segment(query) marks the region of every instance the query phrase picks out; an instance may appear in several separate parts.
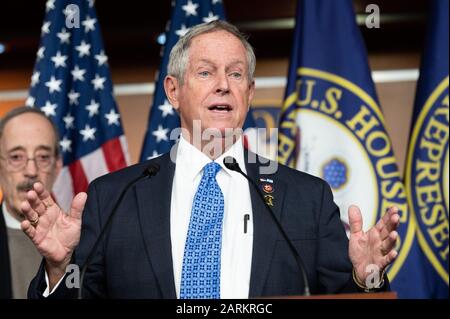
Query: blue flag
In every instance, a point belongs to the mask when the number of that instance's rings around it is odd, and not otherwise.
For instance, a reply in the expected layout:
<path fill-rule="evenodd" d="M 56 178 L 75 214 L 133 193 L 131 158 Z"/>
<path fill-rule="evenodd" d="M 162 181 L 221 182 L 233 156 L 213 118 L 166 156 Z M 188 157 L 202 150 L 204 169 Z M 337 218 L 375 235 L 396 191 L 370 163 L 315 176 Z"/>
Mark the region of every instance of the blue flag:
<path fill-rule="evenodd" d="M 400 219 L 398 249 L 398 257 L 388 270 L 388 276 L 394 284 L 409 254 L 414 236 L 414 231 L 408 209 L 405 189 L 393 153 L 391 141 L 386 131 L 384 118 L 377 98 L 368 63 L 367 54 L 361 33 L 356 23 L 356 19 L 351 0 L 336 1 L 322 0 L 304 0 L 298 2 L 294 40 L 284 104 L 281 111 L 279 129 L 279 162 L 325 179 L 332 188 L 335 200 L 341 211 L 341 218 L 348 231 L 348 220 L 347 211 L 350 204 L 356 204 L 361 208 L 364 224 L 362 229 L 367 230 L 393 205 L 399 207 Z"/>
<path fill-rule="evenodd" d="M 112 90 L 112 82 L 93 1 L 85 0 L 47 0 L 46 5 L 46 14 L 41 30 L 41 40 L 37 55 L 28 98 L 25 103 L 31 107 L 39 108 L 57 125 L 60 137 L 60 145 L 64 166 L 54 186 L 54 194 L 60 205 L 68 209 L 74 194 L 87 190 L 88 183 L 97 177 L 126 166 L 128 161 L 127 146 L 119 114 Z"/>
<path fill-rule="evenodd" d="M 426 46 L 422 61 L 420 76 L 417 89 L 405 176 L 409 205 L 417 221 L 417 240 L 423 253 L 417 253 L 417 263 L 421 265 L 421 273 L 424 278 L 420 297 L 431 298 L 449 298 L 449 292 L 449 186 L 449 16 L 449 0 L 434 0 L 431 5 Z"/>
<path fill-rule="evenodd" d="M 149 122 L 141 154 L 140 161 L 144 161 L 170 151 L 171 147 L 175 144 L 176 139 L 170 139 L 170 132 L 174 129 L 180 127 L 180 120 L 178 115 L 168 101 L 164 90 L 163 83 L 166 76 L 170 52 L 180 37 L 187 33 L 190 28 L 198 24 L 210 22 L 217 20 L 225 20 L 225 15 L 223 5 L 221 0 L 177 0 L 173 2 L 171 18 L 168 29 L 165 35 L 166 40 L 163 52 L 162 59 L 155 87 L 153 102 L 149 117 Z M 243 128 L 255 127 L 250 111 Z"/>

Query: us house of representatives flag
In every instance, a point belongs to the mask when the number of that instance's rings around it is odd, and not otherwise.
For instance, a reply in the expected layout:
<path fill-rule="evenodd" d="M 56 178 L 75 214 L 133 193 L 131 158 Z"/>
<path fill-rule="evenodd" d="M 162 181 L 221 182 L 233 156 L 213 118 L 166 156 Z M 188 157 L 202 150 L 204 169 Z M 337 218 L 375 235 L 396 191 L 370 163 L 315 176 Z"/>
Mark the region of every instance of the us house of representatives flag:
<path fill-rule="evenodd" d="M 112 82 L 93 1 L 83 0 L 47 0 L 46 5 L 46 14 L 41 30 L 41 40 L 37 55 L 26 105 L 42 110 L 58 127 L 60 138 L 60 147 L 64 166 L 55 183 L 53 193 L 60 205 L 66 209 L 70 207 L 71 200 L 76 193 L 87 190 L 88 183 L 99 176 L 126 166 L 128 162 L 128 154 L 126 142 L 113 92 Z"/>
<path fill-rule="evenodd" d="M 341 209 L 341 218 L 348 231 L 348 220 L 347 211 L 350 204 L 357 204 L 362 210 L 365 231 L 373 226 L 389 207 L 397 205 L 400 214 L 399 239 L 397 247 L 399 254 L 396 260 L 388 269 L 388 275 L 394 286 L 396 281 L 409 254 L 414 234 L 404 186 L 398 169 L 391 142 L 386 130 L 384 118 L 377 98 L 368 63 L 367 54 L 361 34 L 356 23 L 356 18 L 351 1 L 304 0 L 297 3 L 297 11 L 295 33 L 285 98 L 280 117 L 278 159 L 282 163 L 325 179 L 332 188 L 335 201 Z M 404 292 L 398 291 L 401 298 Z"/>
<path fill-rule="evenodd" d="M 172 8 L 171 19 L 168 24 L 165 35 L 165 44 L 162 53 L 162 59 L 155 84 L 155 90 L 146 134 L 141 153 L 140 161 L 144 161 L 150 158 L 156 157 L 170 151 L 171 147 L 176 143 L 178 136 L 171 136 L 171 131 L 180 127 L 180 120 L 178 115 L 168 101 L 164 91 L 163 83 L 166 76 L 170 52 L 180 37 L 186 34 L 190 28 L 198 24 L 210 22 L 217 20 L 225 20 L 225 14 L 222 0 L 176 0 L 172 2 Z M 244 125 L 244 129 L 251 128 L 256 126 L 250 110 Z"/>
<path fill-rule="evenodd" d="M 428 298 L 449 298 L 449 155 L 449 0 L 435 0 L 431 2 L 428 18 L 429 25 L 416 96 L 405 176 L 409 204 L 417 226 L 417 240 L 423 253 L 417 255 L 416 262 L 422 266 L 421 272 L 424 279 L 422 296 Z"/>

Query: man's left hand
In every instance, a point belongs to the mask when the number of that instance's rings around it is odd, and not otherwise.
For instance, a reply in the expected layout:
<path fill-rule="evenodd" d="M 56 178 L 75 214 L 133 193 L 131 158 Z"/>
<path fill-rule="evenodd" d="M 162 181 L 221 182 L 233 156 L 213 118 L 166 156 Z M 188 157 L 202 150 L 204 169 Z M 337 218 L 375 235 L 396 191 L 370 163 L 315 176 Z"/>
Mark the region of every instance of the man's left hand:
<path fill-rule="evenodd" d="M 360 210 L 357 206 L 351 205 L 348 210 L 350 229 L 349 256 L 358 280 L 361 283 L 366 283 L 366 279 L 371 273 L 371 269 L 379 269 L 381 275 L 382 271 L 396 258 L 398 254 L 395 248 L 396 241 L 398 237 L 397 230 L 400 218 L 397 207 L 391 207 L 379 221 L 371 228 L 366 232 L 363 231 L 363 222 Z"/>

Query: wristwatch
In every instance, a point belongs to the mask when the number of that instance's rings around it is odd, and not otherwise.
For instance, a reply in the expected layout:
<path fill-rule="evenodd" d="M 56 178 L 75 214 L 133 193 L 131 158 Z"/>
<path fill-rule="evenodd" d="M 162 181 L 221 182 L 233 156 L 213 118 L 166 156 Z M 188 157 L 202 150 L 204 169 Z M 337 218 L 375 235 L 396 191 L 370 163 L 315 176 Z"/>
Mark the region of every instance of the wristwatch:
<path fill-rule="evenodd" d="M 381 273 L 381 274 L 379 282 L 372 285 L 371 284 L 372 287 L 367 286 L 365 283 L 362 283 L 358 280 L 355 269 L 353 268 L 352 272 L 353 280 L 357 286 L 365 292 L 375 292 L 377 291 L 384 286 L 385 280 L 384 281 L 385 273 L 385 268 Z"/>

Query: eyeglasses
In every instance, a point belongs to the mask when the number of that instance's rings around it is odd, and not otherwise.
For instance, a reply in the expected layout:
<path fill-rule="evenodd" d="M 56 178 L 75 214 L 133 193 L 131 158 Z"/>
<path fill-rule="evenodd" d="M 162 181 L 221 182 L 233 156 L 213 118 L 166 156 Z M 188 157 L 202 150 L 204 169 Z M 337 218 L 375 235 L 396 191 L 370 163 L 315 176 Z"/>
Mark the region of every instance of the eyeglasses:
<path fill-rule="evenodd" d="M 9 154 L 5 157 L 0 156 L 0 160 L 1 159 L 7 162 L 8 166 L 13 172 L 17 172 L 23 170 L 28 164 L 30 160 L 34 161 L 38 169 L 43 172 L 49 172 L 54 162 L 55 156 L 49 152 L 45 151 L 40 151 L 36 152 L 34 158 L 29 158 L 26 153 L 27 152 L 21 151 L 14 151 Z"/>

